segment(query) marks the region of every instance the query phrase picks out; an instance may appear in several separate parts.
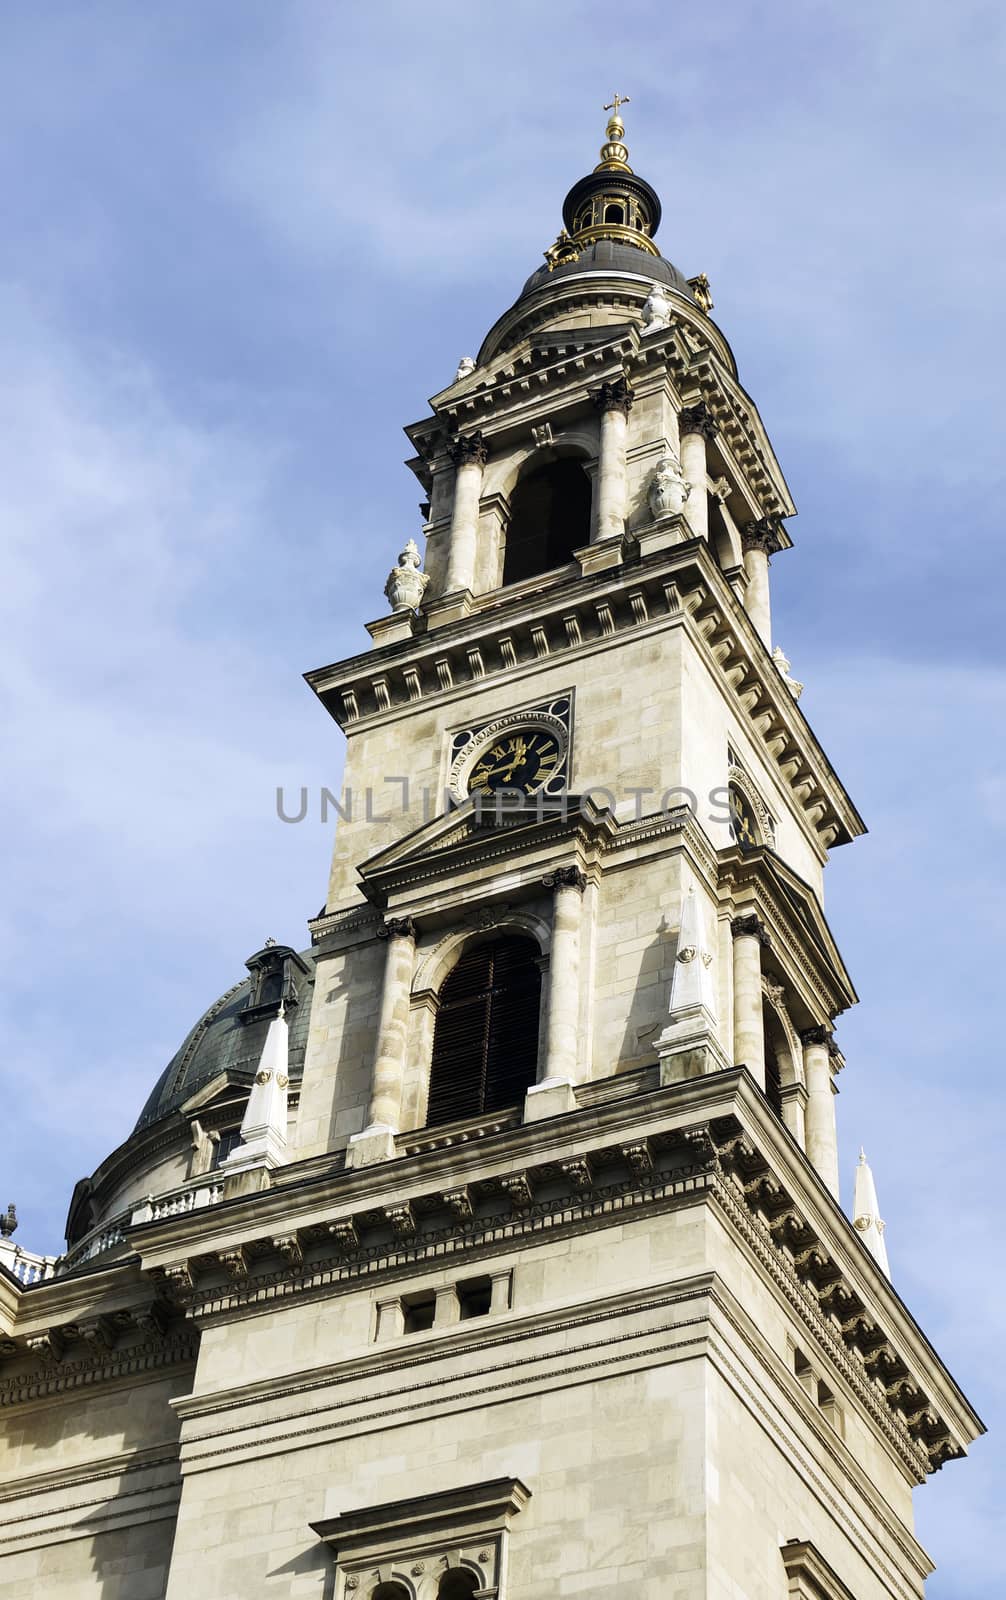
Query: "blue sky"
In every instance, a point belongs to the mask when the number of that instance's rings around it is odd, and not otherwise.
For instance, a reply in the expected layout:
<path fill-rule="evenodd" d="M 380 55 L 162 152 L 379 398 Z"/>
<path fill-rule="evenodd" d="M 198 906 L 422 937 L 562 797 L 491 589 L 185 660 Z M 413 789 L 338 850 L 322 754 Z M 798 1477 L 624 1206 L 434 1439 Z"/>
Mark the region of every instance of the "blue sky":
<path fill-rule="evenodd" d="M 593 163 L 612 89 L 633 96 L 626 113 L 633 163 L 663 196 L 662 250 L 688 274 L 708 272 L 724 327 L 797 499 L 796 549 L 773 562 L 775 631 L 807 688 L 802 704 L 872 829 L 830 867 L 828 912 L 863 1001 L 840 1025 L 845 1182 L 864 1141 L 876 1170 L 897 1286 L 995 1433 L 918 1495 L 919 1534 L 940 1565 L 929 1600 L 980 1600 L 1003 1587 L 1006 1569 L 994 1536 L 1003 1495 L 1002 1088 L 998 1033 L 1006 783 L 1000 509 L 1002 494 L 1004 19 L 993 4 L 656 4 L 338 5 L 317 0 L 178 0 L 170 7 L 56 1 L 5 8 L 0 155 L 0 537 L 0 687 L 8 814 L 0 916 L 5 1142 L 0 1202 L 17 1201 L 24 1246 L 57 1250 L 72 1183 L 126 1135 L 155 1078 L 191 1023 L 269 934 L 297 944 L 323 896 L 330 836 L 316 821 L 288 828 L 275 819 L 274 788 L 339 782 L 340 736 L 299 678 L 302 671 L 363 647 L 389 565 L 420 519 L 401 426 L 415 419 L 515 294 L 556 232 L 563 193 Z"/>

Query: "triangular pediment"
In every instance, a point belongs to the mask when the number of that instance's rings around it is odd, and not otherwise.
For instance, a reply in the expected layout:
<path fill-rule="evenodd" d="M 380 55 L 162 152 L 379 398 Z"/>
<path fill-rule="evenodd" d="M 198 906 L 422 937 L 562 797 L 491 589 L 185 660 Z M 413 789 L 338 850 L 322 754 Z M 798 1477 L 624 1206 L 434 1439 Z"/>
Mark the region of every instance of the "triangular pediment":
<path fill-rule="evenodd" d="M 532 854 L 541 847 L 574 834 L 612 834 L 618 827 L 610 813 L 601 811 L 590 802 L 569 796 L 566 810 L 540 810 L 533 800 L 520 809 L 508 807 L 498 815 L 490 799 L 480 804 L 473 799 L 420 827 L 362 863 L 358 869 L 367 898 L 379 904 L 397 880 L 422 878 L 424 869 L 441 878 L 455 866 L 460 871 L 485 856 Z"/>

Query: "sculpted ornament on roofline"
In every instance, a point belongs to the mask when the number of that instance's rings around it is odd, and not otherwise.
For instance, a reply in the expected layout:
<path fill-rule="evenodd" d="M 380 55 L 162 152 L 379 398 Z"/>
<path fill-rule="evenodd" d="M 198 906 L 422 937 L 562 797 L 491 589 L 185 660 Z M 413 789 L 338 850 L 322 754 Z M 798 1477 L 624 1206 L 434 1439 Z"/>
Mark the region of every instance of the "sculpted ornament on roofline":
<path fill-rule="evenodd" d="M 414 611 L 418 609 L 429 581 L 429 575 L 422 571 L 422 556 L 414 540 L 410 539 L 399 555 L 397 567 L 389 573 L 384 592 L 393 611 Z"/>
<path fill-rule="evenodd" d="M 673 453 L 666 453 L 657 460 L 648 494 L 648 501 L 651 513 L 655 520 L 680 515 L 689 496 L 691 487 L 684 477 L 679 460 Z"/>

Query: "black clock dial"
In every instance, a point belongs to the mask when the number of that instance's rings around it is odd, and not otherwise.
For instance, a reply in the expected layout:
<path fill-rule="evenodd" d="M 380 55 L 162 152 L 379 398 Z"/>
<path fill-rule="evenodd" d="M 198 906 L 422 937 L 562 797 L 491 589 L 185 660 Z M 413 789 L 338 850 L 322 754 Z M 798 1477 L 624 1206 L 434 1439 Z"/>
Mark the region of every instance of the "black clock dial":
<path fill-rule="evenodd" d="M 505 733 L 480 752 L 470 773 L 468 787 L 470 793 L 491 792 L 504 789 L 517 791 L 529 795 L 541 789 L 557 772 L 561 759 L 560 743 L 555 733 L 544 729 L 529 728 Z"/>
<path fill-rule="evenodd" d="M 730 827 L 733 838 L 742 851 L 749 851 L 759 847 L 760 841 L 751 809 L 746 799 L 739 790 L 731 785 L 729 792 Z"/>

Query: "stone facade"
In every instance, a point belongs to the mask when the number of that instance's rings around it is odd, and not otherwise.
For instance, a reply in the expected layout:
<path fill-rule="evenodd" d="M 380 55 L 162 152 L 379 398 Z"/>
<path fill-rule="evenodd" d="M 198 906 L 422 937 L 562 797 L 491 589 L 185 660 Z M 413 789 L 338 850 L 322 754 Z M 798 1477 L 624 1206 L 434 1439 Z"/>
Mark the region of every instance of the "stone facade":
<path fill-rule="evenodd" d="M 625 166 L 616 105 L 604 167 L 576 187 L 565 240 L 410 434 L 427 503 L 425 575 L 407 543 L 367 652 L 308 675 L 347 737 L 346 788 L 327 894 L 306 956 L 270 945 L 249 960 L 252 977 L 208 1012 L 176 1059 L 156 1111 L 73 1197 L 68 1254 L 53 1264 L 0 1248 L 0 1413 L 3 1423 L 0 1595 L 175 1600 L 324 1595 L 337 1600 L 541 1600 L 595 1592 L 677 1600 L 911 1600 L 931 1568 L 912 1533 L 912 1488 L 969 1444 L 982 1426 L 839 1207 L 833 1022 L 856 996 L 821 909 L 827 853 L 863 827 L 773 656 L 767 576 L 795 507 L 710 306 L 652 247 L 660 202 Z M 529 1083 L 510 1103 L 429 1126 L 429 1084 L 445 984 L 463 955 L 506 936 L 526 942 L 542 981 Z M 590 511 L 553 566 L 513 583 L 502 581 L 527 476 L 575 460 L 587 477 Z M 468 792 L 469 750 L 490 748 L 498 730 L 514 772 L 534 729 L 550 757 L 519 793 Z"/>

